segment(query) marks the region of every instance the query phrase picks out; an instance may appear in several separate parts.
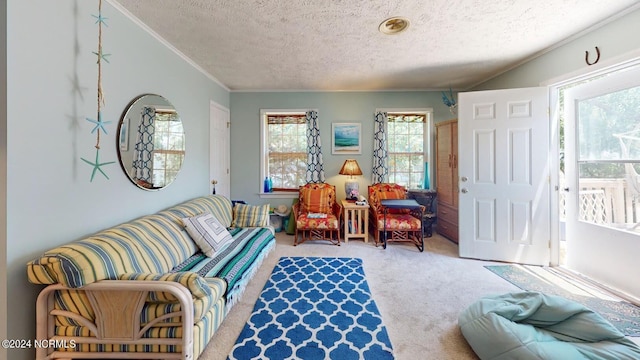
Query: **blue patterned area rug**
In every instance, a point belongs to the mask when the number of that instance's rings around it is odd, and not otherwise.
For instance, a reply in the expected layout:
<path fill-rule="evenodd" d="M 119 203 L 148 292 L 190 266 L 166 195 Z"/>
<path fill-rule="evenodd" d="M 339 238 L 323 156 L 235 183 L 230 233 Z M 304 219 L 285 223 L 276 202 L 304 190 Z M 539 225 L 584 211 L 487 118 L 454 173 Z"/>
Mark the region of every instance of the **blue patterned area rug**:
<path fill-rule="evenodd" d="M 281 257 L 255 305 L 253 312 L 239 336 L 228 359 L 381 359 L 394 359 L 393 350 L 386 330 L 365 278 L 361 259 L 352 258 L 304 257 Z"/>
<path fill-rule="evenodd" d="M 524 265 L 492 265 L 484 267 L 492 272 L 524 290 L 540 292 L 563 297 L 581 304 L 600 314 L 625 335 L 635 337 L 640 336 L 640 307 L 611 295 L 578 279 L 566 275 L 551 268 L 547 267 Z"/>

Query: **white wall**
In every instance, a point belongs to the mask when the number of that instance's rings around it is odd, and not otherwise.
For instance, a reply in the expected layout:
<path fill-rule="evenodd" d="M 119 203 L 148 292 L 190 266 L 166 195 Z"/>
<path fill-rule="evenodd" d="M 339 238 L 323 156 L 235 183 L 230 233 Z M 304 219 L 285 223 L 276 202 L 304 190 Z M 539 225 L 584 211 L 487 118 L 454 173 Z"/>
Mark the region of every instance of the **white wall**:
<path fill-rule="evenodd" d="M 516 68 L 475 87 L 474 90 L 494 89 L 539 86 L 543 82 L 569 74 L 582 71 L 586 72 L 598 67 L 604 63 L 612 61 L 624 54 L 640 49 L 640 37 L 636 36 L 640 28 L 640 10 L 636 10 L 598 27 L 576 39 L 565 44 Z M 585 63 L 585 51 L 589 51 L 592 62 L 595 58 L 595 49 L 596 45 L 600 49 L 601 55 L 598 65 L 590 66 Z M 640 4 L 634 7 L 640 8 Z"/>
<path fill-rule="evenodd" d="M 229 107 L 229 92 L 181 58 L 107 2 L 103 2 L 103 15 L 107 17 L 108 26 L 103 28 L 103 52 L 112 54 L 103 65 L 103 87 L 106 105 L 103 110 L 103 120 L 113 122 L 107 125 L 108 134 L 102 134 L 101 149 L 102 161 L 117 161 L 104 167 L 108 180 L 98 173 L 93 182 L 89 181 L 92 169 L 79 158 L 94 159 L 96 135 L 90 133 L 93 127 L 85 118 L 97 118 L 97 71 L 96 56 L 98 29 L 92 14 L 97 14 L 98 1 L 70 0 L 8 0 L 7 5 L 7 71 L 8 93 L 6 97 L 7 109 L 7 143 L 0 155 L 7 154 L 6 173 L 7 192 L 6 239 L 6 260 L 9 297 L 2 291 L 2 302 L 7 302 L 0 315 L 8 314 L 1 325 L 11 324 L 6 335 L 0 331 L 0 338 L 31 339 L 35 336 L 35 298 L 41 287 L 28 283 L 25 264 L 48 249 L 142 215 L 157 211 L 193 197 L 207 194 L 209 190 L 208 146 L 210 99 Z M 186 155 L 183 169 L 174 182 L 164 190 L 149 193 L 134 186 L 121 170 L 116 153 L 116 127 L 122 112 L 131 99 L 143 93 L 157 93 L 167 98 L 181 114 L 186 134 Z M 0 358 L 34 359 L 33 351 L 14 350 Z M 0 249 L 5 247 L 3 238 Z"/>
<path fill-rule="evenodd" d="M 632 56 L 640 56 L 640 38 L 636 35 L 640 30 L 640 10 L 636 10 L 521 66 L 478 86 L 476 90 L 538 86 L 551 80 L 565 78 L 569 75 L 583 74 L 602 67 L 611 65 L 620 59 Z M 591 243 L 585 245 L 585 250 L 581 250 L 581 254 L 588 254 L 579 258 L 572 257 L 570 267 L 592 278 L 640 299 L 640 282 L 636 280 L 637 256 L 640 252 L 640 241 L 630 242 L 607 236 L 591 239 Z M 595 46 L 600 49 L 601 57 L 598 65 L 588 66 L 585 61 L 585 51 L 589 51 L 592 62 L 595 58 Z"/>

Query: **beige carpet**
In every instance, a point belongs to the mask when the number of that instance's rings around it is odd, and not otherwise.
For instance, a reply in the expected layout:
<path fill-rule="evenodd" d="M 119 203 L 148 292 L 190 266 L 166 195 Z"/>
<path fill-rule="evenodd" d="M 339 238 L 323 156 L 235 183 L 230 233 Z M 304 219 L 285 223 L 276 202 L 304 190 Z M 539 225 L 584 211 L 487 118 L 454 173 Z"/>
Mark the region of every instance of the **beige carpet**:
<path fill-rule="evenodd" d="M 459 259 L 457 245 L 435 234 L 432 238 L 425 238 L 425 252 L 420 253 L 415 246 L 405 243 L 390 243 L 386 250 L 360 240 L 351 240 L 348 244 L 342 243 L 340 247 L 323 242 L 309 242 L 293 247 L 293 237 L 281 231 L 277 236 L 277 246 L 265 261 L 251 282 L 241 300 L 231 311 L 199 359 L 204 360 L 226 359 L 245 323 L 251 314 L 254 304 L 280 256 L 305 256 L 358 257 L 363 259 L 365 273 L 371 291 L 389 333 L 396 359 L 478 359 L 467 344 L 457 325 L 457 315 L 481 296 L 520 290 L 483 267 L 493 262 Z"/>

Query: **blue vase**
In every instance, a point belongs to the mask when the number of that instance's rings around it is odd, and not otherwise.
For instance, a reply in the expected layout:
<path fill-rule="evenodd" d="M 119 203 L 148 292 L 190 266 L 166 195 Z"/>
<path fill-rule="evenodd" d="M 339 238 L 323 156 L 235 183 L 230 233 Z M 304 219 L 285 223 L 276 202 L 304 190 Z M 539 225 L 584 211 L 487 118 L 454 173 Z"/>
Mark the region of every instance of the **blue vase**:
<path fill-rule="evenodd" d="M 429 169 L 429 165 L 428 162 L 425 162 L 424 167 L 424 174 L 423 189 L 430 189 Z"/>
<path fill-rule="evenodd" d="M 270 183 L 270 179 L 267 177 L 265 177 L 263 185 L 263 192 L 265 193 L 269 193 L 271 190 Z"/>

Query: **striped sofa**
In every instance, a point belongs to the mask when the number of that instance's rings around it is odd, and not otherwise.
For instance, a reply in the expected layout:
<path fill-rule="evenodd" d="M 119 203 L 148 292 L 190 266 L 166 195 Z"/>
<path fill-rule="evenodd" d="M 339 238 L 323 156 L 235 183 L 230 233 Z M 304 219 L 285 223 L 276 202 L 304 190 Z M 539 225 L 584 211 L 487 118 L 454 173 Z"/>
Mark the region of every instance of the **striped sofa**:
<path fill-rule="evenodd" d="M 193 359 L 199 356 L 266 256 L 275 246 L 274 230 L 268 227 L 229 228 L 233 241 L 212 257 L 204 256 L 184 228 L 182 219 L 210 211 L 223 226 L 230 227 L 234 219 L 232 202 L 222 195 L 211 195 L 194 199 L 154 214 L 141 217 L 45 252 L 41 257 L 27 264 L 28 280 L 35 284 L 47 285 L 39 294 L 36 306 L 37 325 L 36 338 L 55 345 L 37 349 L 36 359 L 107 358 L 154 359 Z"/>

